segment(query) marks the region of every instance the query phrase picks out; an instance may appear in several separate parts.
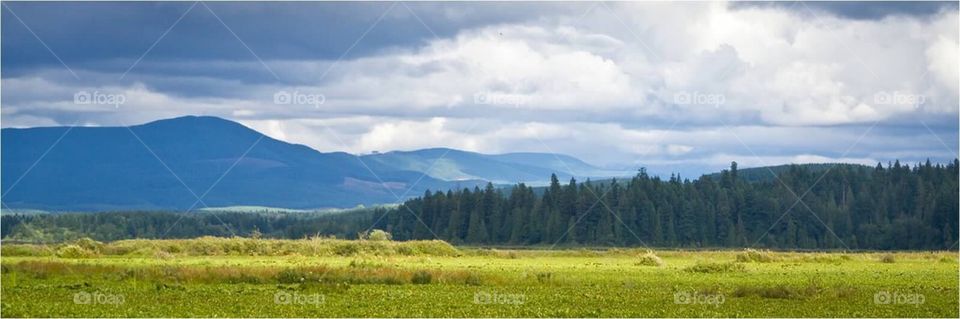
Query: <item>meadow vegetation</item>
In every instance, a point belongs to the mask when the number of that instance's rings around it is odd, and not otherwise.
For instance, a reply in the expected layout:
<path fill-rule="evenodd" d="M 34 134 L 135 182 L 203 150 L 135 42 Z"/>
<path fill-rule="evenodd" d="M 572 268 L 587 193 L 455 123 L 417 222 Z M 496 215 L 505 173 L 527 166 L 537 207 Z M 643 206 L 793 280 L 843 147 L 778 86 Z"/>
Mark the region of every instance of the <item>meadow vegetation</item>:
<path fill-rule="evenodd" d="M 9 317 L 158 317 L 227 316 L 314 317 L 318 316 L 463 317 L 507 316 L 528 317 L 776 316 L 781 317 L 958 317 L 957 252 L 784 252 L 752 250 L 707 251 L 658 250 L 624 248 L 546 250 L 455 247 L 441 241 L 398 242 L 373 232 L 354 241 L 325 238 L 294 240 L 213 237 L 178 240 L 127 240 L 105 243 L 87 239 L 48 245 L 2 244 L 2 313 Z"/>

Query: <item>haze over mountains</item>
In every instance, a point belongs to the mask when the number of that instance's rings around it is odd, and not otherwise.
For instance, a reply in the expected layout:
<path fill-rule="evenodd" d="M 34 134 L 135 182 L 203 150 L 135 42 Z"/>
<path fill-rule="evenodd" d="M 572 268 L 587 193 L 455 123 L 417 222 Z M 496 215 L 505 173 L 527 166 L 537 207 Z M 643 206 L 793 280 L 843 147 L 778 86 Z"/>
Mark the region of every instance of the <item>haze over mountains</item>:
<path fill-rule="evenodd" d="M 545 183 L 553 172 L 567 180 L 572 173 L 578 177 L 603 177 L 629 175 L 623 172 L 604 170 L 569 156 L 540 153 L 517 153 L 490 155 L 443 148 L 391 152 L 359 156 L 342 152 L 323 152 L 271 138 L 238 123 L 215 117 L 186 116 L 127 127 L 49 127 L 2 130 L 2 188 L 4 209 L 82 210 L 87 211 L 130 209 L 167 210 L 247 205 L 305 209 L 393 203 L 432 190 L 471 187 L 489 182 L 508 184 L 526 182 L 535 185 Z"/>

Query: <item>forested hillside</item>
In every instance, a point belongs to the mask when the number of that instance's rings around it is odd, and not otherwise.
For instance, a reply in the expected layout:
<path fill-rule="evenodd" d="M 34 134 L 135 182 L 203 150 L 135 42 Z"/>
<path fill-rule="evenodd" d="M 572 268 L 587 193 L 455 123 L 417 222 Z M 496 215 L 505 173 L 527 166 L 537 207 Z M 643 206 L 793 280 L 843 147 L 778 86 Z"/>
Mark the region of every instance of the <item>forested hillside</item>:
<path fill-rule="evenodd" d="M 333 214 L 297 213 L 224 213 L 125 212 L 2 216 L 3 239 L 31 242 L 63 241 L 85 236 L 104 241 L 131 238 L 188 238 L 202 236 L 250 236 L 254 234 L 278 238 L 300 238 L 317 235 L 356 238 L 359 233 L 375 228 L 388 230 L 398 240 L 439 238 L 457 244 L 488 245 L 702 247 L 758 247 L 816 249 L 949 249 L 956 248 L 958 224 L 958 160 L 946 165 L 926 163 L 911 167 L 898 162 L 869 169 L 853 165 L 818 166 L 800 165 L 781 167 L 769 179 L 741 176 L 734 162 L 729 170 L 692 180 L 652 177 L 642 170 L 630 180 L 596 182 L 571 180 L 562 184 L 555 176 L 550 186 L 540 190 L 523 184 L 501 189 L 488 184 L 485 189 L 476 188 L 426 193 L 395 208 L 361 209 Z"/>
<path fill-rule="evenodd" d="M 373 227 L 390 230 L 396 238 L 413 239 L 438 237 L 457 243 L 479 244 L 594 245 L 643 245 L 663 247 L 729 247 L 758 246 L 788 248 L 917 249 L 946 249 L 955 245 L 958 226 L 958 164 L 956 160 L 946 166 L 927 163 L 910 167 L 897 162 L 870 170 L 848 165 L 837 165 L 829 170 L 792 165 L 770 180 L 749 182 L 738 176 L 736 162 L 717 176 L 706 176 L 693 181 L 672 177 L 666 180 L 649 176 L 643 171 L 627 182 L 596 184 L 571 180 L 563 186 L 555 177 L 541 197 L 530 187 L 520 184 L 505 193 L 489 185 L 484 189 L 426 193 L 423 197 L 406 202 L 401 209 L 390 213 Z"/>

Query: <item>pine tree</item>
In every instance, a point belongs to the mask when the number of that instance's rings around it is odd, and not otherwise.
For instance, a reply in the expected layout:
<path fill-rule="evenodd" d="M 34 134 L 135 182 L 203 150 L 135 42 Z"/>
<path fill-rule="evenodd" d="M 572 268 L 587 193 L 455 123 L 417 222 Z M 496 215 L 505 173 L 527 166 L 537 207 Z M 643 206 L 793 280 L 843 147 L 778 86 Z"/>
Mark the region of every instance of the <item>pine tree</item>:
<path fill-rule="evenodd" d="M 486 242 L 488 237 L 486 226 L 482 214 L 482 208 L 479 204 L 471 213 L 467 233 L 466 242 L 477 244 Z"/>

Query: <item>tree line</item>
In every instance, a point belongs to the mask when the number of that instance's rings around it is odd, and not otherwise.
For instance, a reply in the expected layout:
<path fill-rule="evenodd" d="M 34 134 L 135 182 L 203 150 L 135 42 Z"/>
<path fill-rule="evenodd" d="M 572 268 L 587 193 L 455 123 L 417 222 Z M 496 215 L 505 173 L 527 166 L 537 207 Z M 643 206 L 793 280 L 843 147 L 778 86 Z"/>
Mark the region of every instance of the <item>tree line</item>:
<path fill-rule="evenodd" d="M 356 238 L 361 225 L 371 223 L 373 214 L 383 215 L 385 211 L 396 208 L 363 208 L 334 213 L 274 212 L 267 211 L 245 212 L 189 212 L 133 211 L 82 213 L 30 214 L 12 214 L 0 216 L 0 229 L 3 239 L 9 241 L 37 243 L 63 242 L 87 237 L 100 241 L 110 241 L 139 238 L 146 239 L 179 239 L 205 236 L 228 237 L 238 236 L 245 237 L 262 237 L 296 239 L 318 236 L 344 238 Z"/>
<path fill-rule="evenodd" d="M 958 161 L 946 165 L 923 163 L 912 167 L 896 162 L 874 167 L 842 164 L 825 166 L 790 165 L 776 173 L 769 171 L 770 178 L 751 181 L 740 178 L 736 163 L 719 174 L 708 175 L 692 181 L 675 176 L 665 179 L 648 175 L 643 169 L 631 179 L 579 183 L 575 178 L 562 185 L 554 174 L 547 188 L 534 188 L 521 183 L 507 190 L 494 187 L 428 192 L 421 197 L 407 201 L 397 210 L 385 212 L 373 227 L 385 229 L 399 239 L 423 239 L 436 238 L 463 244 L 644 246 L 655 247 L 758 247 L 813 249 L 951 249 L 956 246 L 958 226 Z"/>
<path fill-rule="evenodd" d="M 128 212 L 4 215 L 0 224 L 0 234 L 6 241 L 51 242 L 87 237 L 105 241 L 133 238 L 190 238 L 202 236 L 249 236 L 253 234 L 277 238 L 301 238 L 319 235 L 352 238 L 372 229 L 386 229 L 396 240 L 441 239 L 456 244 L 485 245 L 699 247 L 758 247 L 795 249 L 955 249 L 958 237 L 958 160 L 945 165 L 928 162 L 903 166 L 899 161 L 873 167 L 858 165 L 790 165 L 772 169 L 760 168 L 739 171 L 735 162 L 727 170 L 690 181 L 673 175 L 666 179 L 647 174 L 642 168 L 633 178 L 580 182 L 574 179 L 561 183 L 554 174 L 547 187 L 532 187 L 522 183 L 501 189 L 490 184 L 482 188 L 427 192 L 398 206 L 356 209 L 338 213 L 218 212 L 191 213 L 175 212 Z"/>

